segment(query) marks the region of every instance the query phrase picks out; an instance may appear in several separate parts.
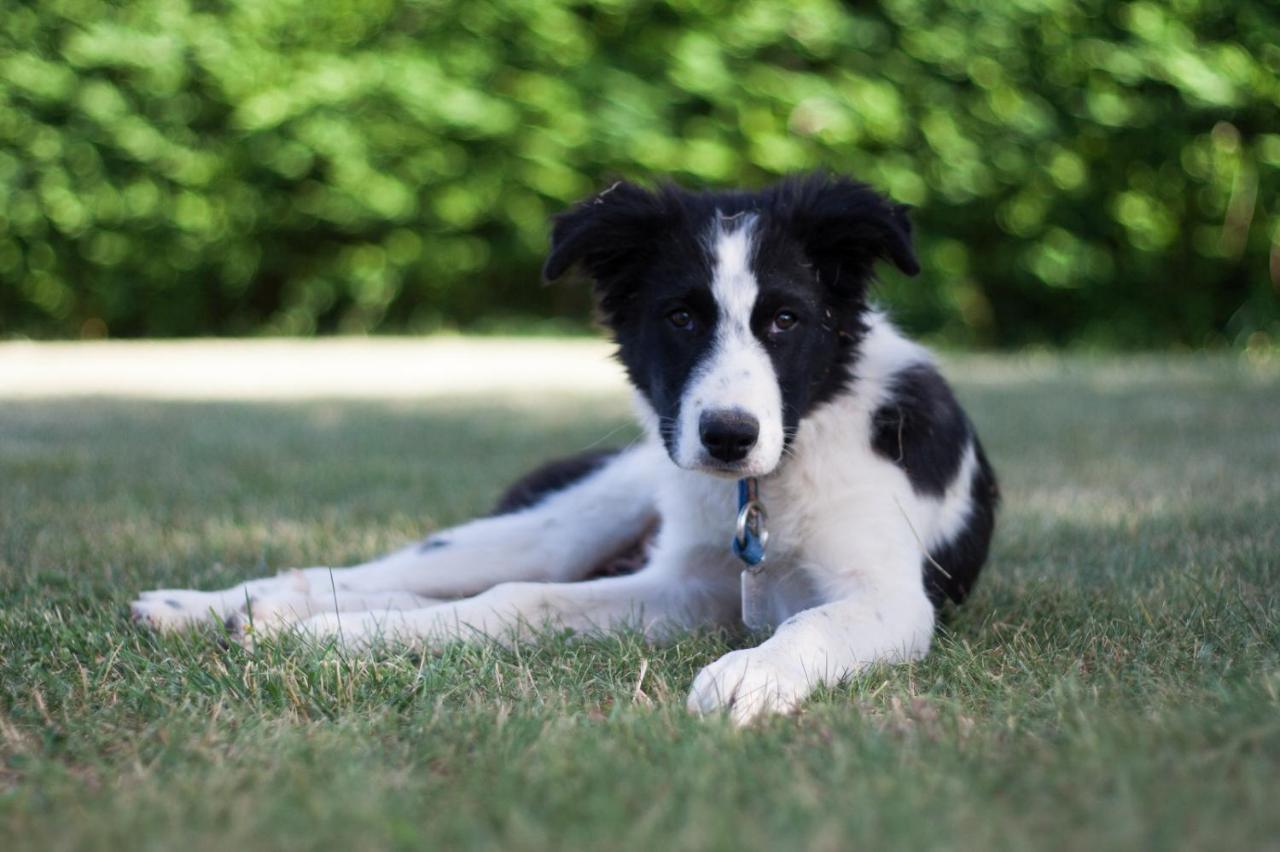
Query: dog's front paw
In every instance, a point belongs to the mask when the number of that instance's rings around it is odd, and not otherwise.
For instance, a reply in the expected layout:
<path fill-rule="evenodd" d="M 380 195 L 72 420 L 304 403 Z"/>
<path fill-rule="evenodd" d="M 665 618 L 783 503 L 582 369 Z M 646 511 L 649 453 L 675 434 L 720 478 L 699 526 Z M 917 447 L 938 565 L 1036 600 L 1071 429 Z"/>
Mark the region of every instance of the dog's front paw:
<path fill-rule="evenodd" d="M 175 590 L 146 591 L 130 604 L 130 617 L 133 622 L 157 632 L 166 633 L 190 629 L 201 623 L 215 623 L 223 619 L 220 595 L 192 590 Z"/>
<path fill-rule="evenodd" d="M 780 661 L 761 647 L 731 652 L 703 669 L 695 679 L 687 704 L 690 713 L 709 714 L 727 711 L 730 718 L 736 725 L 746 725 L 767 715 L 794 712 L 812 689 L 800 666 L 789 661 Z"/>

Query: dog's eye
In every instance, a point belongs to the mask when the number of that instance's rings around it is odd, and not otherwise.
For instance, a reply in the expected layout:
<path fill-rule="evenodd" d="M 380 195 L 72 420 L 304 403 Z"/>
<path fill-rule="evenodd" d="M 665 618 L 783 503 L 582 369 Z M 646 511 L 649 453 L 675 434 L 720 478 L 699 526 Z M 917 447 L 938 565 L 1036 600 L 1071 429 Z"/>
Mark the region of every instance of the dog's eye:
<path fill-rule="evenodd" d="M 675 327 L 679 329 L 686 330 L 692 326 L 693 320 L 689 311 L 684 309 L 676 309 L 667 314 L 667 320 Z"/>
<path fill-rule="evenodd" d="M 770 330 L 774 332 L 784 332 L 794 327 L 800 321 L 796 314 L 788 310 L 783 310 L 778 312 L 775 316 Z"/>

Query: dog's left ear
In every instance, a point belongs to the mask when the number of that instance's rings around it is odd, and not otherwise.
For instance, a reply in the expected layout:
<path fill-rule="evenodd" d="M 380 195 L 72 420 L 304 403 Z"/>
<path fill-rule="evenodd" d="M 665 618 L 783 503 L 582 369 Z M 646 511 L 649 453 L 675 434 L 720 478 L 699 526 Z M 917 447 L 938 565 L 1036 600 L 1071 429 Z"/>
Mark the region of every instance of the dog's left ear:
<path fill-rule="evenodd" d="M 800 242 L 826 282 L 835 286 L 863 286 L 870 277 L 876 260 L 889 260 L 903 273 L 914 276 L 921 270 L 912 245 L 912 231 L 907 207 L 893 202 L 866 185 L 847 178 L 819 174 L 781 184 L 777 189 L 777 202 L 792 236 Z"/>

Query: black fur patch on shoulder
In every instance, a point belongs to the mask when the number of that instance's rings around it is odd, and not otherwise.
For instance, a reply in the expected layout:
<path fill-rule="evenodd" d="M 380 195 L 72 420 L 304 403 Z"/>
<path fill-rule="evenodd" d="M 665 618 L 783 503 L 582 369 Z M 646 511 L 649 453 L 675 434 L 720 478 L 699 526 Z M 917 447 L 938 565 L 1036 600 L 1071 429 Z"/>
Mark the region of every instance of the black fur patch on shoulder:
<path fill-rule="evenodd" d="M 926 593 L 936 608 L 941 607 L 947 598 L 957 604 L 963 602 L 971 590 L 986 559 L 994 527 L 996 509 L 999 502 L 999 490 L 995 475 L 976 436 L 974 442 L 977 463 L 971 483 L 970 495 L 971 509 L 965 526 L 954 538 L 925 557 L 923 568 Z"/>
<path fill-rule="evenodd" d="M 922 364 L 910 367 L 897 374 L 892 381 L 891 396 L 872 416 L 872 446 L 877 453 L 903 470 L 917 493 L 941 498 L 958 472 L 972 432 L 966 417 L 946 382 L 933 366 Z"/>
<path fill-rule="evenodd" d="M 496 515 L 506 514 L 533 507 L 550 495 L 566 489 L 600 469 L 607 461 L 617 455 L 616 449 L 584 453 L 550 462 L 534 470 L 512 484 L 500 498 L 491 514 Z"/>

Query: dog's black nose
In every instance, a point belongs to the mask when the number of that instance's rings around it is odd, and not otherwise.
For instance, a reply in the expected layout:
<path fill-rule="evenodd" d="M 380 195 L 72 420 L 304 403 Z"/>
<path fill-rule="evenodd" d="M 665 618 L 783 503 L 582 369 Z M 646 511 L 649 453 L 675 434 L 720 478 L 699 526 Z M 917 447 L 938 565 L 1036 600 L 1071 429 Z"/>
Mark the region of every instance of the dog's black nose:
<path fill-rule="evenodd" d="M 704 446 L 712 457 L 723 462 L 736 462 L 742 460 L 756 444 L 759 433 L 759 424 L 756 418 L 740 410 L 703 411 L 699 423 L 700 436 Z"/>

